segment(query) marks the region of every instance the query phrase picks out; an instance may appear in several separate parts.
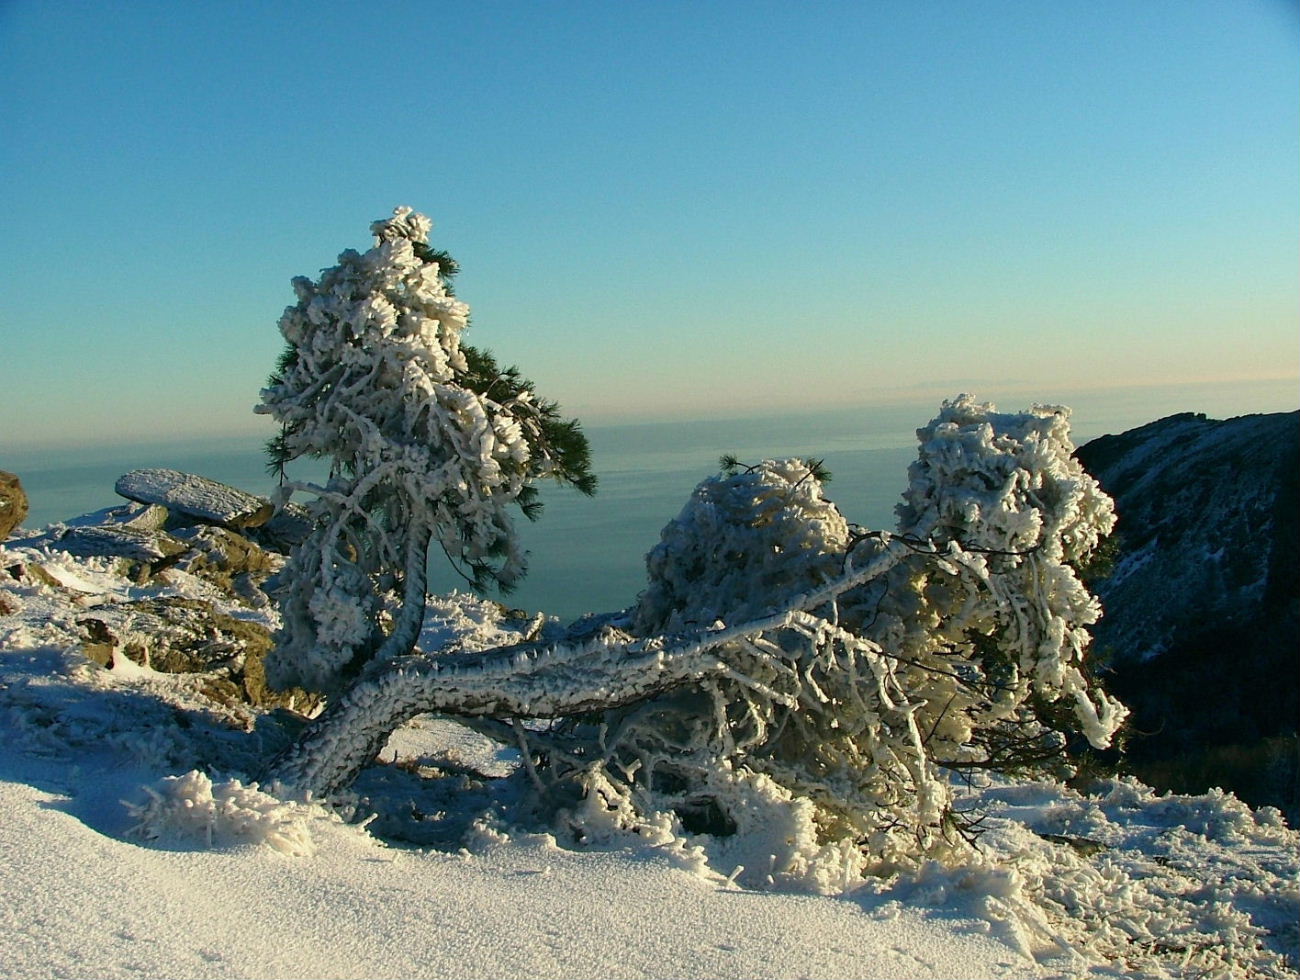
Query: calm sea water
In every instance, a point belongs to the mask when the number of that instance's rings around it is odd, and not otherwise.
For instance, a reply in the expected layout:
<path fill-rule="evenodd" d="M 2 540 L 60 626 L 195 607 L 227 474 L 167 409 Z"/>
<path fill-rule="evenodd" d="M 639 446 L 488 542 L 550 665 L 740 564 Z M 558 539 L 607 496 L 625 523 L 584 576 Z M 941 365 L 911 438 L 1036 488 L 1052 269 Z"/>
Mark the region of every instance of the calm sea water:
<path fill-rule="evenodd" d="M 644 554 L 658 541 L 661 528 L 677 514 L 697 482 L 717 472 L 719 455 L 730 452 L 746 463 L 782 456 L 821 457 L 834 476 L 826 491 L 849 520 L 869 528 L 892 529 L 893 509 L 905 487 L 907 465 L 915 456 L 915 429 L 933 416 L 937 404 L 927 402 L 756 419 L 588 427 L 601 488 L 593 499 L 562 488 L 543 487 L 545 511 L 536 524 L 519 519 L 522 539 L 531 556 L 529 576 L 505 601 L 514 606 L 571 618 L 583 613 L 618 610 L 632 603 L 644 586 Z M 256 493 L 269 494 L 275 481 L 266 473 L 260 440 L 251 437 L 150 445 L 107 445 L 68 451 L 3 450 L 0 467 L 18 473 L 29 496 L 31 512 L 24 526 L 37 527 L 121 502 L 112 491 L 117 477 L 135 467 L 167 467 L 200 474 Z M 1249 411 L 1294 410 L 1292 385 L 1287 385 L 1246 402 L 1240 390 L 1212 388 L 1161 389 L 1158 402 L 1148 391 L 1123 399 L 1112 392 L 1090 399 L 1072 399 L 1076 443 L 1109 432 L 1118 432 L 1177 411 L 1204 411 L 1217 418 Z M 440 555 L 431 560 L 431 592 L 465 586 Z M 298 478 L 318 479 L 320 475 L 296 470 Z"/>

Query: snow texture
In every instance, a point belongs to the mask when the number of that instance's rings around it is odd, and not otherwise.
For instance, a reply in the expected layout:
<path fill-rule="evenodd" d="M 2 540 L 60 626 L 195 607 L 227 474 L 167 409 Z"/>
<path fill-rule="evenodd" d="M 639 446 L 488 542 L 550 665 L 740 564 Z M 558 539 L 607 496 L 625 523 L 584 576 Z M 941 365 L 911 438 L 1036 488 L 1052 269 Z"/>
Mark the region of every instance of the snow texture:
<path fill-rule="evenodd" d="M 140 503 L 161 505 L 173 511 L 206 521 L 230 527 L 250 527 L 265 523 L 274 511 L 270 501 L 230 486 L 195 475 L 164 468 L 134 469 L 116 481 L 115 490 L 119 495 Z"/>

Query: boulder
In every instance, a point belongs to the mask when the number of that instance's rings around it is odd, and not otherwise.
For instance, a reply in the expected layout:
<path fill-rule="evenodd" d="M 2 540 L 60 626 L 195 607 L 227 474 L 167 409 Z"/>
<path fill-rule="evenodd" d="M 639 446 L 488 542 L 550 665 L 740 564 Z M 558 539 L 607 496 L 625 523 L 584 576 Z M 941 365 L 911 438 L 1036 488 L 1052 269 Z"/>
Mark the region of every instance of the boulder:
<path fill-rule="evenodd" d="M 220 526 L 201 525 L 176 530 L 175 536 L 192 550 L 179 564 L 180 570 L 196 575 L 212 583 L 232 597 L 255 607 L 264 607 L 269 601 L 262 589 L 264 581 L 284 563 L 281 556 L 265 549 L 242 534 Z"/>
<path fill-rule="evenodd" d="M 28 499 L 19 479 L 15 474 L 0 469 L 0 541 L 6 539 L 24 520 L 28 512 Z"/>
<path fill-rule="evenodd" d="M 143 503 L 161 505 L 173 513 L 183 515 L 204 523 L 215 524 L 235 529 L 259 526 L 270 519 L 275 509 L 269 500 L 200 476 L 169 469 L 148 468 L 134 470 L 122 476 L 115 485 L 115 492 L 127 499 Z"/>

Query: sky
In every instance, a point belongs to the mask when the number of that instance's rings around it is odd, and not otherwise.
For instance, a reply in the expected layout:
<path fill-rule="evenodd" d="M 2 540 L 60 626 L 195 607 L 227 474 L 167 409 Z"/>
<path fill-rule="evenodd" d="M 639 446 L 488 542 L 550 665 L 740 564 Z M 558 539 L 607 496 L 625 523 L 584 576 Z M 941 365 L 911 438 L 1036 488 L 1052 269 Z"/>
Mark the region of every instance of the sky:
<path fill-rule="evenodd" d="M 462 263 L 457 292 L 474 310 L 467 342 L 490 349 L 589 424 L 786 412 L 975 393 L 1011 408 L 1121 392 L 1131 400 L 1213 385 L 1212 414 L 1292 410 L 1300 406 L 1300 14 L 1296 0 L 1014 3 L 520 2 L 109 3 L 0 1 L 0 448 L 270 432 L 252 410 L 281 345 L 275 322 L 293 298 L 289 279 L 331 266 L 342 249 L 370 246 L 369 223 L 405 203 L 434 218 L 433 240 Z"/>

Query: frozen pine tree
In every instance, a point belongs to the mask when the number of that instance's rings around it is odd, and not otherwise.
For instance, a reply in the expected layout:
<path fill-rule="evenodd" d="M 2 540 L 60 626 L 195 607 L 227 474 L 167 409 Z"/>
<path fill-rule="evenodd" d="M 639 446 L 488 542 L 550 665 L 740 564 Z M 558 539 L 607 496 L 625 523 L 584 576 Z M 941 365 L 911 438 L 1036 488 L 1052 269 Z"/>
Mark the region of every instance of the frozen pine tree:
<path fill-rule="evenodd" d="M 407 653 L 414 646 L 424 615 L 427 553 L 435 542 L 476 587 L 513 585 L 527 569 L 512 520 L 512 506 L 534 518 L 540 507 L 534 480 L 550 476 L 591 494 L 595 489 L 587 443 L 577 421 L 561 419 L 556 404 L 540 398 L 515 368 L 500 369 L 492 355 L 461 343 L 470 310 L 451 290 L 456 263 L 428 245 L 429 218 L 400 206 L 390 218 L 372 223 L 375 245 L 365 253 L 347 250 L 316 282 L 303 276 L 292 280 L 298 302 L 286 309 L 278 324 L 287 346 L 256 410 L 278 420 L 282 431 L 268 446 L 275 470 L 300 457 L 323 458 L 330 462 L 330 478 L 324 486 L 284 482 L 284 492 L 308 491 L 313 529 L 280 575 L 283 626 L 266 668 L 273 684 L 334 691 L 368 661 Z"/>

